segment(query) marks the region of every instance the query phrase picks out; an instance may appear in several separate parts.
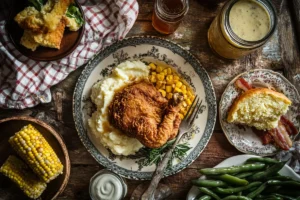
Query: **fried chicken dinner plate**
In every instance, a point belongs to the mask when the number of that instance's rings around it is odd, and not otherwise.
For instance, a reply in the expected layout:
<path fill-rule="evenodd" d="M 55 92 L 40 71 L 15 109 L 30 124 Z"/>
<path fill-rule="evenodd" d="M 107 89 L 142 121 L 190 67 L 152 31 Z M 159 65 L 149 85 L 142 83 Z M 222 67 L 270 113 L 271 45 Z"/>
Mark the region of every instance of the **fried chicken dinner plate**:
<path fill-rule="evenodd" d="M 60 49 L 51 48 L 42 46 L 38 46 L 35 51 L 27 48 L 20 44 L 21 39 L 24 31 L 18 24 L 14 19 L 15 16 L 26 7 L 28 6 L 28 1 L 20 1 L 12 0 L 12 6 L 8 9 L 10 9 L 10 20 L 7 22 L 6 27 L 9 37 L 11 41 L 14 45 L 16 49 L 29 58 L 39 61 L 53 61 L 61 59 L 65 57 L 74 51 L 79 44 L 82 38 L 84 31 L 84 21 L 82 26 L 79 30 L 75 31 L 71 31 L 66 27 L 63 34 L 60 45 Z M 79 9 L 82 17 L 84 18 L 84 13 L 79 3 L 75 0 L 74 2 Z"/>
<path fill-rule="evenodd" d="M 107 103 L 101 103 L 98 97 L 109 98 L 115 97 L 110 91 L 117 86 L 111 81 L 118 77 L 123 77 L 122 80 L 127 80 L 126 75 L 129 72 L 131 79 L 137 79 L 144 74 L 149 78 L 148 82 L 137 83 L 136 86 L 127 87 L 126 91 L 122 88 L 117 90 L 125 91 L 126 96 L 133 94 L 131 91 L 137 92 L 137 99 L 131 97 L 130 102 L 141 103 L 141 106 L 133 105 L 133 113 L 144 109 L 144 114 L 149 118 L 142 123 L 147 127 L 157 128 L 149 125 L 157 119 L 164 110 L 162 104 L 166 104 L 167 101 L 160 97 L 154 101 L 162 103 L 159 109 L 159 104 L 148 102 L 149 96 L 164 94 L 167 99 L 170 94 L 166 85 L 166 94 L 162 91 L 153 91 L 154 86 L 147 86 L 156 80 L 150 80 L 151 74 L 154 75 L 165 73 L 162 79 L 167 76 L 174 77 L 174 87 L 180 87 L 179 91 L 188 92 L 185 97 L 185 102 L 189 103 L 195 95 L 199 95 L 201 102 L 201 106 L 191 132 L 184 137 L 175 151 L 174 158 L 166 170 L 164 175 L 167 176 L 174 174 L 184 169 L 196 159 L 201 153 L 207 144 L 212 134 L 216 119 L 216 100 L 215 95 L 211 81 L 207 73 L 195 57 L 181 47 L 167 40 L 151 36 L 133 37 L 124 39 L 113 44 L 97 54 L 87 65 L 79 78 L 75 88 L 73 99 L 73 114 L 79 137 L 86 148 L 99 164 L 126 178 L 133 179 L 144 180 L 151 179 L 152 174 L 155 169 L 155 164 L 162 158 L 163 154 L 172 143 L 172 139 L 164 144 L 160 143 L 150 143 L 155 141 L 148 141 L 150 145 L 156 146 L 163 145 L 158 148 L 145 147 L 148 143 L 127 135 L 120 139 L 120 135 L 126 135 L 119 130 L 130 123 L 131 119 L 125 117 L 126 123 L 121 121 L 122 112 L 118 109 L 118 114 L 113 115 L 119 119 L 119 129 L 115 128 L 113 123 L 107 124 L 108 114 L 103 114 L 99 108 Z M 101 124 L 100 128 L 104 130 L 117 130 L 118 136 L 111 132 L 98 136 L 94 134 L 98 130 L 92 123 Z M 127 114 L 135 118 L 136 114 L 131 113 L 127 110 L 131 105 L 124 104 Z M 130 148 L 120 153 L 120 149 L 127 149 L 124 145 L 126 141 Z M 151 71 L 150 66 L 154 67 L 157 66 L 157 71 Z M 147 114 L 147 103 L 152 106 Z M 138 70 L 132 71 L 136 66 L 142 66 Z M 148 92 L 143 93 L 143 88 L 147 88 Z M 118 100 L 112 105 L 119 105 Z M 155 111 L 159 114 L 150 114 Z M 141 69 L 146 66 L 146 71 Z M 122 94 L 117 97 L 122 99 Z M 101 88 L 107 88 L 101 92 Z M 155 115 L 156 117 L 150 118 Z"/>
<path fill-rule="evenodd" d="M 255 129 L 248 126 L 243 125 L 239 125 L 232 123 L 228 123 L 227 119 L 229 110 L 230 110 L 231 106 L 235 100 L 241 94 L 241 90 L 236 87 L 235 83 L 242 78 L 247 82 L 254 87 L 267 87 L 277 91 L 284 94 L 292 103 L 287 112 L 284 116 L 294 125 L 295 134 L 289 136 L 292 141 L 296 136 L 297 132 L 299 135 L 300 125 L 299 117 L 300 103 L 300 97 L 298 92 L 296 88 L 282 75 L 276 72 L 270 70 L 264 69 L 259 69 L 255 70 L 252 70 L 241 74 L 236 77 L 229 83 L 224 92 L 222 96 L 220 101 L 219 112 L 219 117 L 220 123 L 225 134 L 230 143 L 234 146 L 240 151 L 244 153 L 257 155 L 262 156 L 270 156 L 275 154 L 281 150 L 277 144 L 273 143 L 263 144 L 265 141 L 260 132 L 255 131 Z M 282 135 L 279 130 L 278 135 Z"/>

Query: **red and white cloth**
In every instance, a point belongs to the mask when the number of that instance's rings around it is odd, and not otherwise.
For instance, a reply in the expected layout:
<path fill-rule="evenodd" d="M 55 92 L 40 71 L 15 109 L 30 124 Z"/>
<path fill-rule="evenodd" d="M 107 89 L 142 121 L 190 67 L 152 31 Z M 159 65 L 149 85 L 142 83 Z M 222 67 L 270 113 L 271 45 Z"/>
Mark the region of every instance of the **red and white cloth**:
<path fill-rule="evenodd" d="M 41 62 L 32 60 L 21 54 L 14 46 L 8 37 L 5 27 L 5 20 L 4 11 L 8 9 L 3 6 L 5 1 L 12 1 L 10 0 L 1 0 L 0 11 L 0 107 L 7 108 L 23 109 L 28 107 L 32 107 L 40 103 L 46 103 L 51 101 L 51 96 L 50 87 L 58 83 L 67 77 L 69 73 L 86 63 L 91 57 L 101 49 L 117 40 L 123 39 L 132 27 L 138 15 L 138 4 L 136 0 L 81 0 L 82 7 L 84 12 L 86 21 L 85 26 L 85 32 L 81 41 L 76 50 L 67 57 L 57 61 L 47 62 Z"/>

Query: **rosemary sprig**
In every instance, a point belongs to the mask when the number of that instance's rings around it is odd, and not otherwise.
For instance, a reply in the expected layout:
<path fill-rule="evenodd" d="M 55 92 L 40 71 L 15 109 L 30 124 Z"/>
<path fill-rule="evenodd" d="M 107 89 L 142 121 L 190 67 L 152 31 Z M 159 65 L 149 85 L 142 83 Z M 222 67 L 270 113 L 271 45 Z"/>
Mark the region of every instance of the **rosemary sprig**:
<path fill-rule="evenodd" d="M 163 157 L 165 152 L 172 146 L 175 141 L 175 139 L 168 141 L 166 144 L 159 148 L 152 149 L 148 148 L 145 149 L 145 156 L 137 161 L 138 166 L 139 164 L 139 169 L 146 166 L 151 166 L 152 164 L 156 164 L 156 165 L 161 161 Z M 172 154 L 172 156 L 168 164 L 167 168 L 169 169 L 172 167 L 172 163 L 173 159 L 177 159 L 182 160 L 185 156 L 187 152 L 187 151 L 191 149 L 191 147 L 189 147 L 187 143 L 182 143 L 184 144 L 177 144 Z"/>

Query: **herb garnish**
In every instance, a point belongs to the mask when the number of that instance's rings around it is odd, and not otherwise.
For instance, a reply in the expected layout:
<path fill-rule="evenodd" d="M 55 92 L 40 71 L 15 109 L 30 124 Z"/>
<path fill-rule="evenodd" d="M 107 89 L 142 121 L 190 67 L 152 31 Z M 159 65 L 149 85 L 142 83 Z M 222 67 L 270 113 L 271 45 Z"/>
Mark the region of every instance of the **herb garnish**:
<path fill-rule="evenodd" d="M 146 148 L 144 149 L 144 153 L 145 157 L 141 159 L 138 160 L 137 163 L 139 166 L 139 170 L 140 170 L 145 166 L 151 166 L 152 164 L 156 164 L 156 165 L 161 161 L 163 157 L 165 152 L 172 146 L 175 141 L 175 139 L 169 141 L 161 147 L 152 149 L 150 148 Z M 172 156 L 168 164 L 167 169 L 171 169 L 173 160 L 176 159 L 182 160 L 185 156 L 187 152 L 187 151 L 191 149 L 191 147 L 189 147 L 187 143 L 182 143 L 184 144 L 177 144 L 172 154 Z"/>
<path fill-rule="evenodd" d="M 35 8 L 36 10 L 41 11 L 42 8 L 44 4 L 43 0 L 28 0 L 29 4 Z"/>
<path fill-rule="evenodd" d="M 76 23 L 80 26 L 82 25 L 84 21 L 82 17 L 81 13 L 79 9 L 75 4 L 71 4 L 68 8 L 67 13 L 66 11 L 66 16 L 70 18 L 75 18 Z"/>

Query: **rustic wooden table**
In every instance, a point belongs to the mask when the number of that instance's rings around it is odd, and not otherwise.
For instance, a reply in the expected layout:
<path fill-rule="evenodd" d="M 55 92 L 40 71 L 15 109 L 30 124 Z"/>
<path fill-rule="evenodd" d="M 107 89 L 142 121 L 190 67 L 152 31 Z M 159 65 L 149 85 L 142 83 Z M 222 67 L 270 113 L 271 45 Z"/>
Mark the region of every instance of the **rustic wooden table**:
<path fill-rule="evenodd" d="M 207 40 L 207 31 L 210 24 L 224 3 L 224 0 L 190 0 L 190 10 L 177 31 L 173 34 L 166 36 L 160 34 L 154 30 L 151 24 L 151 18 L 153 6 L 153 0 L 139 0 L 140 10 L 138 18 L 128 36 L 141 35 L 155 35 L 161 37 L 166 38 L 179 44 L 188 50 L 198 58 L 211 77 L 215 90 L 218 102 L 224 89 L 230 80 L 242 72 L 256 68 L 266 68 L 281 72 L 300 90 L 300 58 L 295 33 L 292 22 L 290 9 L 291 5 L 290 1 L 273 0 L 278 12 L 279 19 L 277 32 L 267 44 L 261 49 L 239 60 L 229 61 L 221 59 L 213 54 L 209 47 Z M 90 178 L 103 167 L 97 163 L 87 151 L 80 141 L 76 131 L 72 115 L 72 97 L 75 84 L 83 68 L 82 67 L 69 75 L 65 80 L 52 88 L 53 99 L 51 103 L 40 105 L 33 108 L 22 110 L 0 110 L 0 119 L 11 116 L 20 115 L 29 115 L 45 121 L 52 125 L 63 137 L 69 151 L 72 166 L 70 180 L 65 190 L 57 199 L 78 199 L 80 200 L 89 199 L 88 187 Z M 163 179 L 161 182 L 172 187 L 173 195 L 168 199 L 185 199 L 188 191 L 191 187 L 190 180 L 199 177 L 198 169 L 205 167 L 212 167 L 227 158 L 241 153 L 231 146 L 222 132 L 219 124 L 217 123 L 212 137 L 206 148 L 196 161 L 184 170 L 175 175 Z M 126 199 L 129 199 L 133 191 L 142 181 L 126 180 L 129 188 Z"/>

